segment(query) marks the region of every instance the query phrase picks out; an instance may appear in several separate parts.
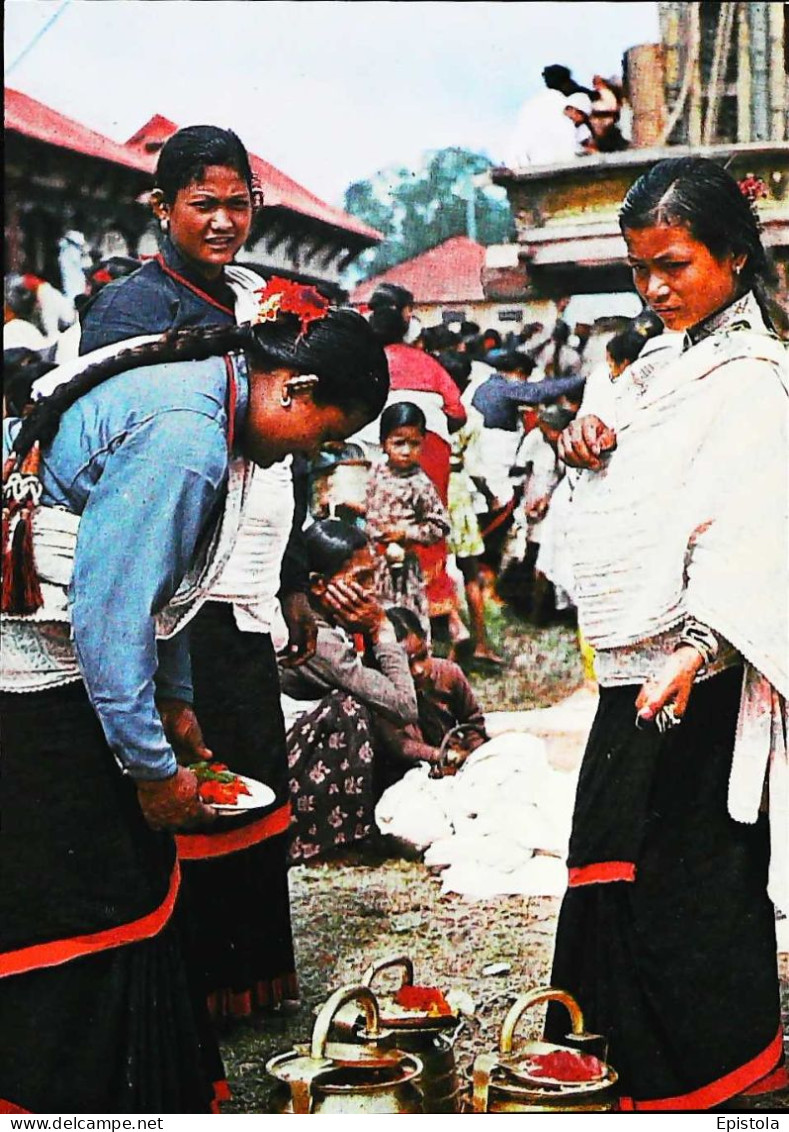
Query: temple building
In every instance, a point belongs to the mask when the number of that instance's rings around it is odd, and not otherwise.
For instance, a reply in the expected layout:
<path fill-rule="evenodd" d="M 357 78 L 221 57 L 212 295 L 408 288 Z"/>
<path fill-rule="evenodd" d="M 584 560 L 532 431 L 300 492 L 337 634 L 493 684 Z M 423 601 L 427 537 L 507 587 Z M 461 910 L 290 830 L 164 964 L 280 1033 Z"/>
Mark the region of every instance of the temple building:
<path fill-rule="evenodd" d="M 493 301 L 523 299 L 538 303 L 565 295 L 617 293 L 633 290 L 624 245 L 617 223 L 617 209 L 629 186 L 652 164 L 665 157 L 691 153 L 722 162 L 738 180 L 752 174 L 764 181 L 767 195 L 758 205 L 766 242 L 778 269 L 779 298 L 789 299 L 789 175 L 787 47 L 786 5 L 779 3 L 693 3 L 658 3 L 662 43 L 634 46 L 625 56 L 625 78 L 633 114 L 632 147 L 618 153 L 596 153 L 559 164 L 494 170 L 493 181 L 506 189 L 516 221 L 517 243 L 488 248 L 483 276 L 485 294 Z"/>
<path fill-rule="evenodd" d="M 147 203 L 160 148 L 178 126 L 160 115 L 155 116 L 124 144 L 115 142 L 22 93 L 5 88 L 5 169 L 6 173 L 5 272 L 30 272 L 60 287 L 59 243 L 67 232 L 83 233 L 87 245 L 100 254 L 153 255 L 156 251 L 156 226 Z M 237 258 L 265 274 L 276 273 L 319 285 L 331 299 L 346 297 L 340 282 L 342 272 L 358 255 L 383 239 L 380 233 L 320 199 L 258 156 L 250 154 L 252 169 L 263 191 L 264 205 L 255 218 L 248 243 Z"/>
<path fill-rule="evenodd" d="M 496 300 L 486 295 L 481 281 L 486 258 L 486 247 L 464 236 L 449 238 L 441 244 L 358 284 L 351 293 L 350 302 L 363 308 L 378 285 L 384 283 L 394 283 L 406 288 L 414 295 L 414 312 L 425 326 L 473 321 L 483 328 L 496 328 L 502 333 L 519 329 L 521 324 L 539 316 L 553 317 L 553 306 L 546 300 L 545 311 L 536 312 L 534 301 L 525 302 L 522 295 L 511 302 L 505 295 Z"/>

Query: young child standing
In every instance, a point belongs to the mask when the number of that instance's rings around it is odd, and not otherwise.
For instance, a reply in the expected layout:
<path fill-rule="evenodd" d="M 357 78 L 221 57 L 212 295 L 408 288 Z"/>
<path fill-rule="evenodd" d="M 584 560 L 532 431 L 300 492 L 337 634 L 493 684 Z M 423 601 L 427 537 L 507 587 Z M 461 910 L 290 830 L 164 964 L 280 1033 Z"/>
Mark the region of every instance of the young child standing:
<path fill-rule="evenodd" d="M 384 607 L 403 606 L 414 611 L 429 633 L 430 625 L 424 578 L 418 551 L 445 538 L 450 529 L 447 512 L 434 486 L 420 467 L 419 460 L 426 429 L 426 417 L 419 407 L 409 402 L 398 402 L 385 409 L 380 419 L 380 439 L 385 461 L 372 469 L 368 486 L 366 504 L 367 532 L 378 553 L 375 587 L 376 594 Z"/>

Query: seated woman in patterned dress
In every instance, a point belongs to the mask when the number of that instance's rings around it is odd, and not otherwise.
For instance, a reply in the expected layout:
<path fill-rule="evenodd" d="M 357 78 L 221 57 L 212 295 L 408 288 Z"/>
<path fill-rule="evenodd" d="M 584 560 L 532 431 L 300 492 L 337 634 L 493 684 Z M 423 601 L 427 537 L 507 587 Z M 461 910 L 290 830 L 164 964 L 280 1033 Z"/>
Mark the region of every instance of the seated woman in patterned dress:
<path fill-rule="evenodd" d="M 416 723 L 418 717 L 416 697 L 406 652 L 396 639 L 395 631 L 373 591 L 375 560 L 363 531 L 340 520 L 328 519 L 313 524 L 306 536 L 310 576 L 310 598 L 318 624 L 317 653 L 299 668 L 281 670 L 282 690 L 295 700 L 321 700 L 290 729 L 287 739 L 292 807 L 290 863 L 302 862 L 336 848 L 365 840 L 373 827 L 373 809 L 381 788 L 374 763 L 375 725 L 381 719 L 398 726 Z"/>

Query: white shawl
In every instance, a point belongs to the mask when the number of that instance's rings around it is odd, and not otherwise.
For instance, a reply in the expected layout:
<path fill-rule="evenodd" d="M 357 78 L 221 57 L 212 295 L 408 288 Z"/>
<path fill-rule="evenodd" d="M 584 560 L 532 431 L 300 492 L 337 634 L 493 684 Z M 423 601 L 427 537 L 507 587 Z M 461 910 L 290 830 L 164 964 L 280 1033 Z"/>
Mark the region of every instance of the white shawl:
<path fill-rule="evenodd" d="M 745 661 L 744 686 L 730 782 L 729 811 L 737 821 L 755 822 L 768 776 L 772 845 L 770 896 L 781 908 L 789 908 L 789 767 L 786 750 L 785 700 L 789 692 L 789 545 L 787 541 L 787 464 L 789 360 L 785 345 L 765 333 L 751 316 L 751 328 L 713 334 L 657 372 L 640 388 L 631 381 L 619 410 L 616 449 L 601 472 L 583 472 L 573 497 L 571 534 L 580 622 L 587 639 L 597 648 L 613 649 L 657 637 L 692 616 L 712 627 L 738 649 Z"/>

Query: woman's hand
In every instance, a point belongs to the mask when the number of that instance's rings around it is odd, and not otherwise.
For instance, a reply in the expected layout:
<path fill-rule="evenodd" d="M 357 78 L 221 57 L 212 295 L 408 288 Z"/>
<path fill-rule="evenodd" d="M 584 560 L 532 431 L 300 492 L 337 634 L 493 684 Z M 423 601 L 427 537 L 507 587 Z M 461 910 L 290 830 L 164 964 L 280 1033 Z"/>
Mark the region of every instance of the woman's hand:
<path fill-rule="evenodd" d="M 194 712 L 192 705 L 185 701 L 172 698 L 156 698 L 156 706 L 160 716 L 166 737 L 172 747 L 179 764 L 187 765 L 200 760 L 212 760 L 213 752 L 206 747 L 200 725 Z"/>
<path fill-rule="evenodd" d="M 164 780 L 147 781 L 139 780 L 135 783 L 140 805 L 146 821 L 151 828 L 157 831 L 175 832 L 199 829 L 211 824 L 216 818 L 216 810 L 202 803 L 198 794 L 198 782 L 194 773 L 185 767 L 179 766 L 175 774 Z"/>
<path fill-rule="evenodd" d="M 337 580 L 328 583 L 324 596 L 324 601 L 332 611 L 337 622 L 345 628 L 357 632 L 362 632 L 369 636 L 374 644 L 378 642 L 382 627 L 388 623 L 385 612 L 374 593 L 361 587 L 358 583 Z"/>
<path fill-rule="evenodd" d="M 302 592 L 296 592 L 285 595 L 281 600 L 282 613 L 289 632 L 289 638 L 284 657 L 279 661 L 283 668 L 294 668 L 303 664 L 314 656 L 317 648 L 317 624 L 306 594 Z"/>
<path fill-rule="evenodd" d="M 654 722 L 659 712 L 664 709 L 668 714 L 670 723 L 679 723 L 686 711 L 694 680 L 703 663 L 700 653 L 691 646 L 682 646 L 673 653 L 656 676 L 646 681 L 642 687 L 636 699 L 637 718 L 646 724 Z"/>
<path fill-rule="evenodd" d="M 597 416 L 589 414 L 575 420 L 562 432 L 558 442 L 558 455 L 568 466 L 598 470 L 603 466 L 602 454 L 613 450 L 616 446 L 616 433 Z"/>
<path fill-rule="evenodd" d="M 533 502 L 527 511 L 527 518 L 534 522 L 539 522 L 545 517 L 550 503 L 550 496 L 546 495 Z"/>

